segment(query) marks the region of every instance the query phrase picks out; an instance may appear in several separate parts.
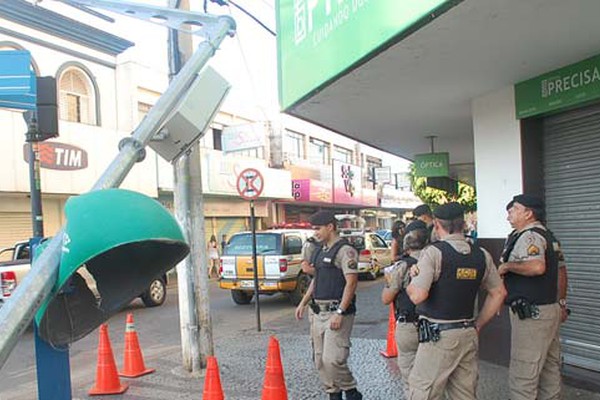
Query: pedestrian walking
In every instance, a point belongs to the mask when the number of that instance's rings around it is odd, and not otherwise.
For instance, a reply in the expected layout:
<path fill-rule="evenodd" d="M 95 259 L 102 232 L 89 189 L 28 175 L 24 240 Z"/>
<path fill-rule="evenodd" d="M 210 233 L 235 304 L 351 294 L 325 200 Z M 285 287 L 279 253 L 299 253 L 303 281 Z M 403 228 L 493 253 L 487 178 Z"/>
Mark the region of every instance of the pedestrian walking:
<path fill-rule="evenodd" d="M 310 221 L 315 230 L 315 237 L 322 245 L 316 249 L 316 254 L 312 257 L 314 261 L 315 275 L 305 295 L 295 311 L 296 319 L 302 319 L 306 305 L 310 305 L 309 318 L 311 326 L 310 332 L 313 352 L 313 358 L 321 381 L 331 400 L 341 400 L 344 392 L 346 400 L 361 400 L 363 395 L 356 388 L 357 384 L 347 364 L 350 350 L 350 338 L 356 310 L 355 293 L 358 281 L 358 253 L 345 239 L 340 238 L 337 231 L 335 213 L 328 211 L 320 211 L 311 216 Z"/>
<path fill-rule="evenodd" d="M 215 278 L 219 276 L 218 266 L 219 262 L 219 256 L 218 245 L 217 240 L 215 235 L 211 235 L 209 242 L 207 244 L 207 250 L 209 266 L 208 275 L 209 279 L 213 277 L 213 271 Z"/>
<path fill-rule="evenodd" d="M 536 196 L 521 194 L 515 196 L 507 206 L 508 220 L 514 230 L 507 239 L 498 272 L 503 276 L 508 292 L 506 303 L 510 308 L 511 334 L 511 357 L 509 369 L 509 387 L 511 400 L 547 400 L 560 398 L 561 387 L 559 326 L 566 319 L 569 311 L 566 307 L 567 283 L 567 273 L 560 245 L 550 230 L 544 226 L 545 213 L 543 200 Z"/>
<path fill-rule="evenodd" d="M 444 392 L 449 400 L 476 400 L 476 388 L 478 373 L 478 332 L 498 311 L 506 295 L 506 290 L 489 253 L 467 242 L 463 234 L 464 220 L 464 208 L 457 203 L 453 202 L 437 207 L 434 213 L 434 229 L 439 240 L 423 250 L 417 263 L 411 270 L 413 277 L 407 290 L 410 300 L 417 305 L 419 338 L 419 344 L 413 368 L 409 377 L 409 400 L 442 399 Z M 474 313 L 475 301 L 480 287 L 487 291 L 486 301 L 475 320 Z"/>
<path fill-rule="evenodd" d="M 386 284 L 382 292 L 382 303 L 387 305 L 393 302 L 396 321 L 395 337 L 398 350 L 397 360 L 403 381 L 407 383 L 413 365 L 419 342 L 416 324 L 417 320 L 416 305 L 409 299 L 406 289 L 411 279 L 410 268 L 417 263 L 421 251 L 428 242 L 428 231 L 423 229 L 416 229 L 405 233 L 403 241 L 404 252 L 399 261 L 385 269 Z"/>

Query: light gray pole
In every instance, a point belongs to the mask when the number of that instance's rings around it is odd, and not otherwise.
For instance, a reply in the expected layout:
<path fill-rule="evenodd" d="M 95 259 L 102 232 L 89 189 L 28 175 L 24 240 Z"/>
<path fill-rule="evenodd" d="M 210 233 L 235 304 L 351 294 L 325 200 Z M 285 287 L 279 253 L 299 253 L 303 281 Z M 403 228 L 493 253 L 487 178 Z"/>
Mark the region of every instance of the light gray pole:
<path fill-rule="evenodd" d="M 206 248 L 204 209 L 201 174 L 200 153 L 199 146 L 197 142 L 190 151 L 180 157 L 174 164 L 174 200 L 177 219 L 184 228 L 190 247 L 190 254 L 177 267 L 179 299 L 182 360 L 184 369 L 192 373 L 197 373 L 206 366 L 206 356 L 214 354 L 208 290 L 208 276 Z M 175 75 L 191 55 L 192 47 L 190 34 L 180 37 L 178 30 L 169 30 L 169 67 L 171 76 Z M 169 5 L 174 8 L 189 10 L 188 0 L 170 0 Z"/>
<path fill-rule="evenodd" d="M 170 112 L 177 104 L 182 94 L 186 92 L 200 70 L 214 54 L 225 37 L 235 29 L 235 21 L 227 16 L 215 17 L 210 38 L 200 44 L 197 50 L 175 78 L 131 136 L 121 142 L 120 152 L 92 188 L 94 190 L 118 187 L 139 158 L 145 147 L 160 128 Z M 63 239 L 64 231 L 62 228 L 49 242 L 48 246 L 35 262 L 31 270 L 17 287 L 7 302 L 0 310 L 0 368 L 4 365 L 23 331 L 27 328 L 40 305 L 48 298 L 57 278 Z"/>

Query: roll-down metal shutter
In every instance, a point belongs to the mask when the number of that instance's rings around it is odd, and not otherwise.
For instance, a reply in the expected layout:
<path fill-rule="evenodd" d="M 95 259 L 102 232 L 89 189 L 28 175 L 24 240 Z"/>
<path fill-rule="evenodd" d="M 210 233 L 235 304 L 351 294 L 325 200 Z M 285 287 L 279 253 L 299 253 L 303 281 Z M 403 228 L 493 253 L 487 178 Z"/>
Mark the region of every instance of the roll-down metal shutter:
<path fill-rule="evenodd" d="M 569 303 L 572 313 L 567 322 L 561 327 L 561 341 L 565 363 L 600 372 L 600 104 L 580 109 L 566 112 L 545 118 L 544 123 L 544 178 L 548 225 L 561 243 L 565 255 L 569 277 Z"/>

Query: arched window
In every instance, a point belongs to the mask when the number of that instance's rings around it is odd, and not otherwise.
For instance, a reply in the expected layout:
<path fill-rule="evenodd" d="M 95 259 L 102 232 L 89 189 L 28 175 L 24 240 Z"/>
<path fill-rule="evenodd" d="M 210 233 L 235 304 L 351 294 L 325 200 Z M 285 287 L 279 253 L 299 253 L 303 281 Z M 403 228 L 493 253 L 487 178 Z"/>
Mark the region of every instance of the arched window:
<path fill-rule="evenodd" d="M 68 121 L 92 125 L 97 125 L 96 109 L 94 87 L 88 75 L 80 69 L 75 67 L 69 67 L 63 71 L 60 77 L 59 90 L 59 99 L 60 119 Z"/>

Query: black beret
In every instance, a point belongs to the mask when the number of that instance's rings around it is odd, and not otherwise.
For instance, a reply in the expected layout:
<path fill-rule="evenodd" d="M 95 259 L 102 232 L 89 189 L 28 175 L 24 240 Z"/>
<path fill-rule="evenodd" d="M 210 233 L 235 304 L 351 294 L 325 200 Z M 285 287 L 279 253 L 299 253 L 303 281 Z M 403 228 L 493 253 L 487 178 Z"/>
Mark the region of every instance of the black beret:
<path fill-rule="evenodd" d="M 413 210 L 413 214 L 417 217 L 424 215 L 432 215 L 432 212 L 430 207 L 426 204 L 422 204 L 418 206 Z"/>
<path fill-rule="evenodd" d="M 539 197 L 532 195 L 524 194 L 520 194 L 514 196 L 511 202 L 509 202 L 507 206 L 507 210 L 512 207 L 514 203 L 518 203 L 528 208 L 543 210 L 544 208 L 544 201 Z"/>
<path fill-rule="evenodd" d="M 459 203 L 455 202 L 451 202 L 446 204 L 438 206 L 434 211 L 434 215 L 437 219 L 446 220 L 452 220 L 464 217 L 464 208 Z"/>
<path fill-rule="evenodd" d="M 415 220 L 415 221 L 410 222 L 406 228 L 405 229 L 405 234 L 407 234 L 412 231 L 419 230 L 427 230 L 427 226 L 424 221 L 419 220 Z"/>
<path fill-rule="evenodd" d="M 314 226 L 322 226 L 326 225 L 330 223 L 336 223 L 335 213 L 331 211 L 322 210 L 315 213 L 309 217 L 309 222 Z"/>

